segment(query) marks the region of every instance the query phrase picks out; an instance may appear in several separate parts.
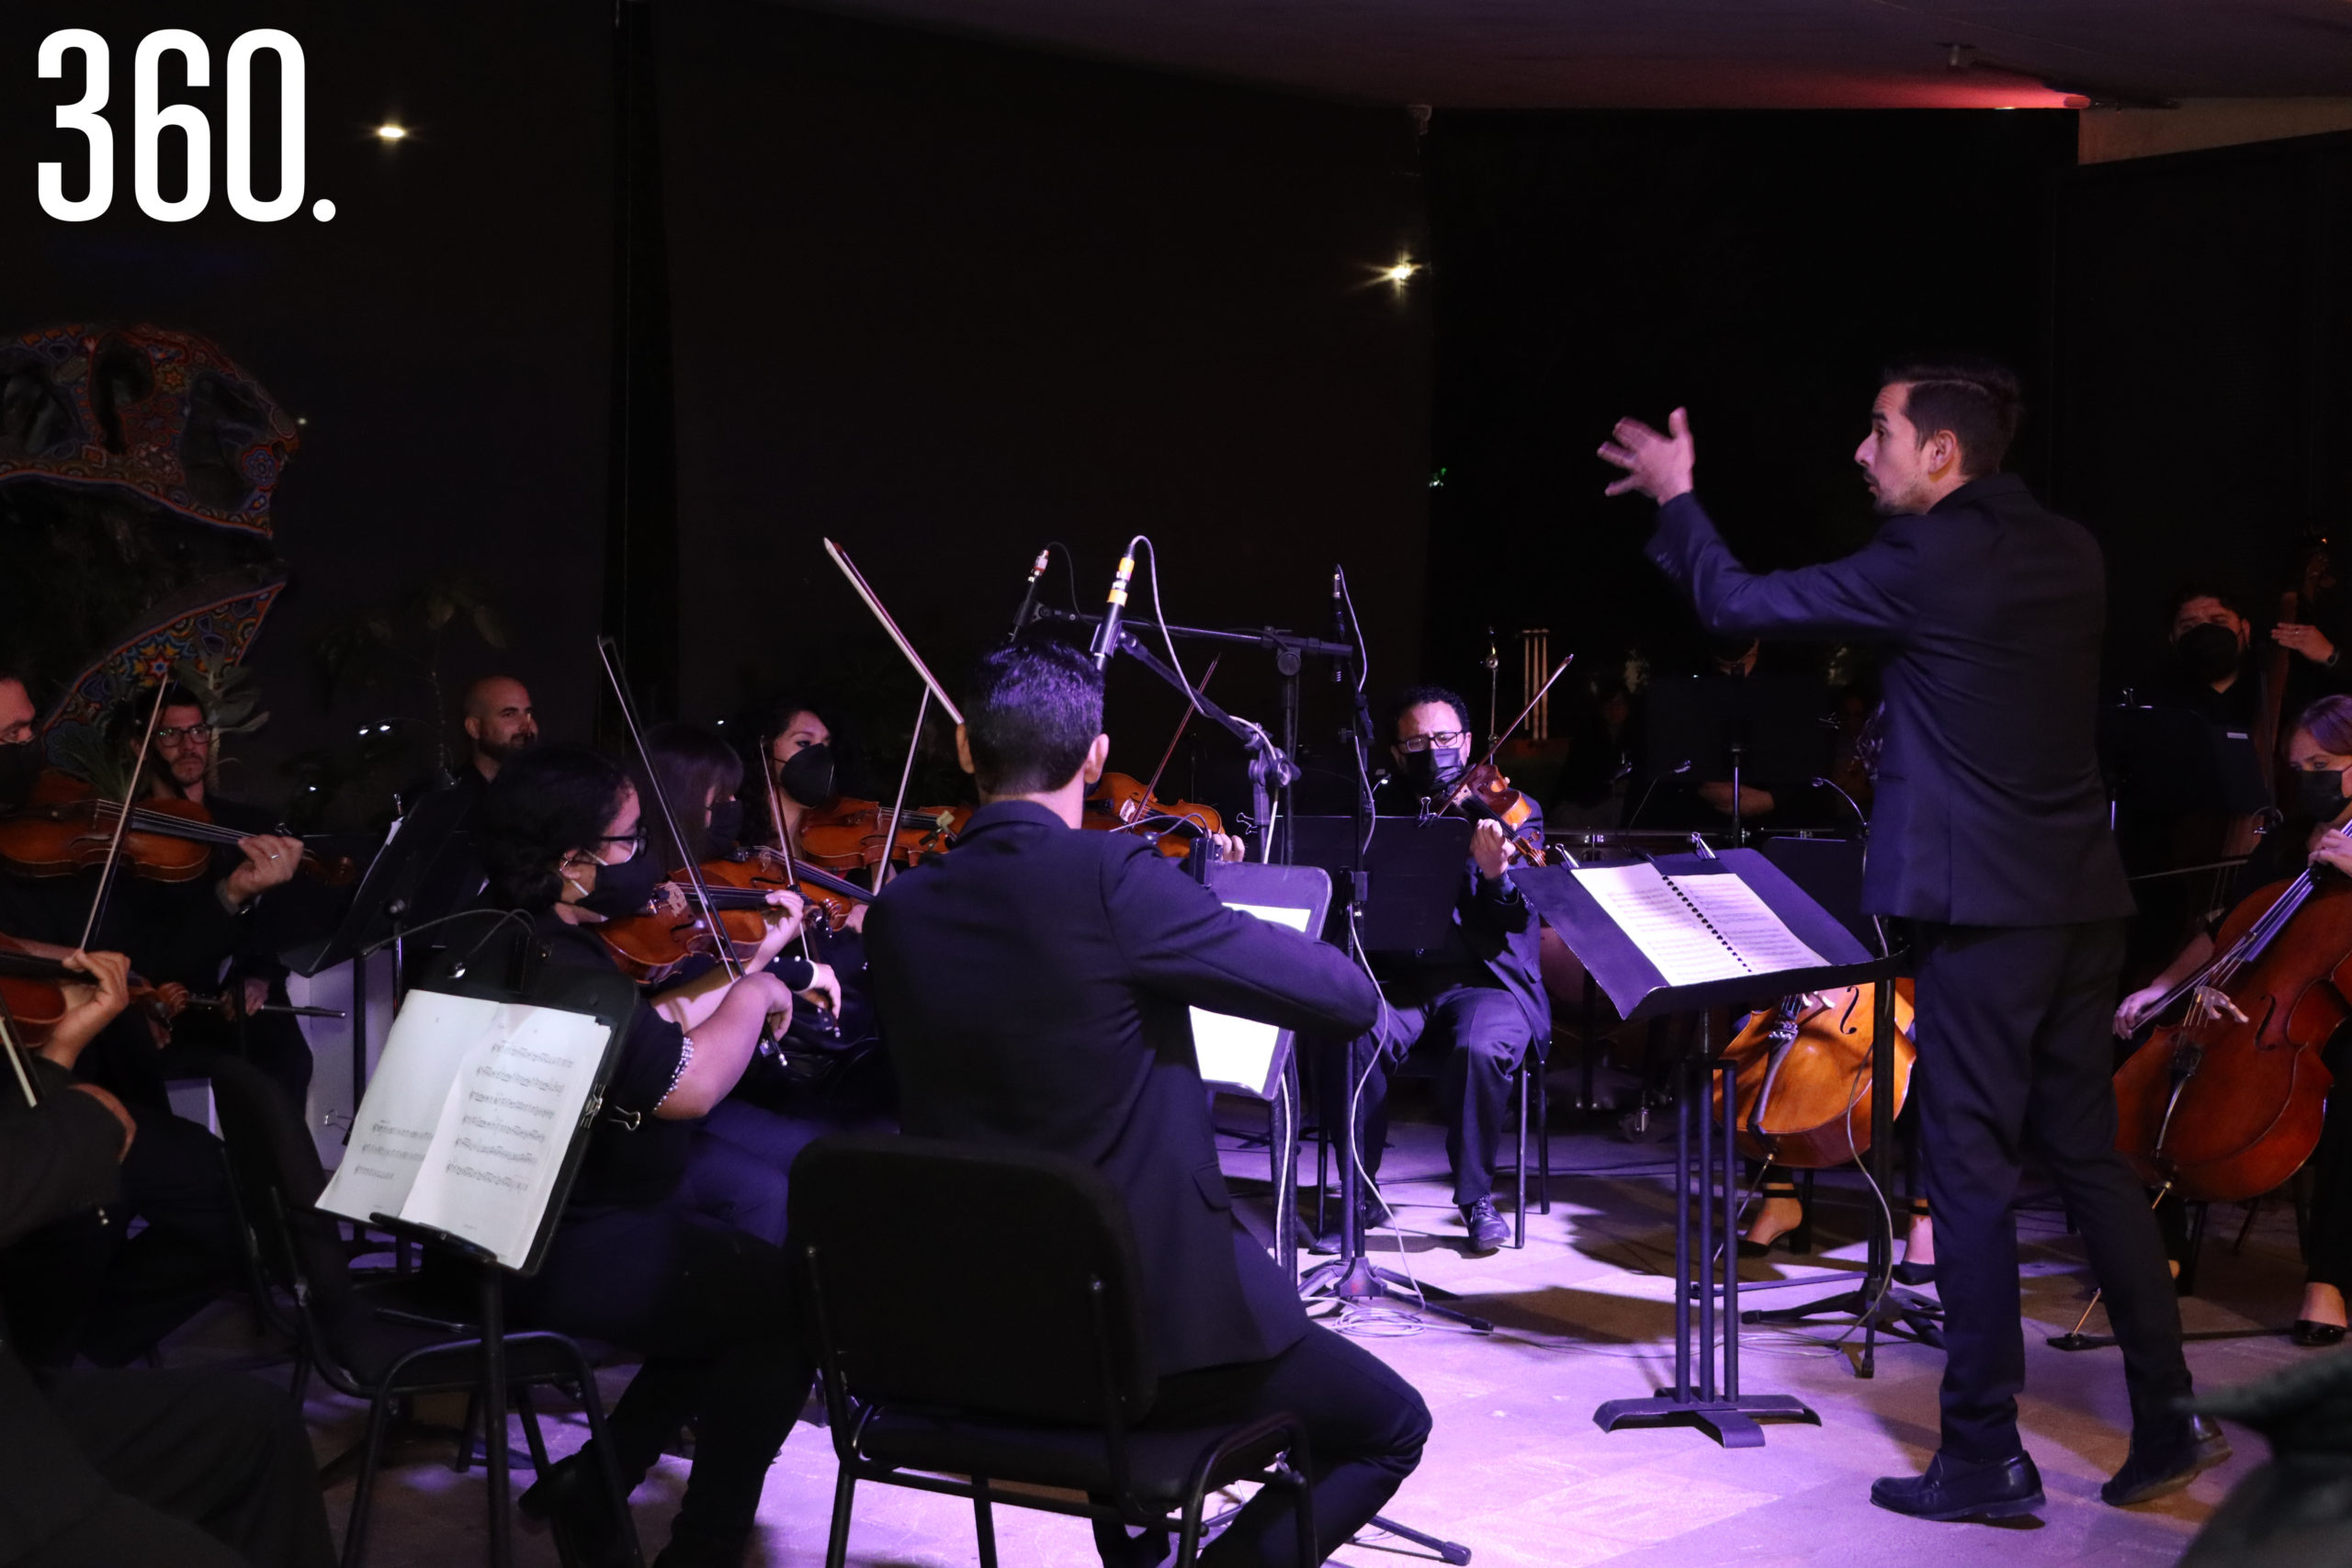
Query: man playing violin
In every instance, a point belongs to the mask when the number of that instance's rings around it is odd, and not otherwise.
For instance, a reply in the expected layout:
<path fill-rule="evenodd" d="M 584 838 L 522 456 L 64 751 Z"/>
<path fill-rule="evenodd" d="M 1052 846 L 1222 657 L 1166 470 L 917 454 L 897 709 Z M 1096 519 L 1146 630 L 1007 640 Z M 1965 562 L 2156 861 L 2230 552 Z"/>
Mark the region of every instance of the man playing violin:
<path fill-rule="evenodd" d="M 1385 964 L 1380 979 L 1388 1002 L 1372 1031 L 1349 1043 L 1342 1072 L 1326 1073 L 1327 1124 L 1344 1118 L 1352 1104 L 1364 1171 L 1376 1179 L 1387 1127 L 1387 1090 L 1391 1071 L 1415 1045 L 1426 1043 L 1446 1052 L 1440 1084 L 1453 1195 L 1474 1256 L 1492 1255 L 1506 1243 L 1510 1230 L 1492 1201 L 1494 1176 L 1510 1077 L 1521 1063 L 1548 1047 L 1550 1011 L 1540 983 L 1537 917 L 1505 875 L 1513 852 L 1504 825 L 1487 817 L 1477 824 L 1444 944 Z M 1398 772 L 1374 797 L 1384 815 L 1415 815 L 1443 809 L 1471 761 L 1468 708 L 1460 696 L 1443 688 L 1419 685 L 1398 698 L 1390 753 Z M 1387 1208 L 1367 1182 L 1360 1205 L 1366 1225 L 1388 1223 Z M 1539 809 L 1519 830 L 1540 844 L 1543 820 Z"/>

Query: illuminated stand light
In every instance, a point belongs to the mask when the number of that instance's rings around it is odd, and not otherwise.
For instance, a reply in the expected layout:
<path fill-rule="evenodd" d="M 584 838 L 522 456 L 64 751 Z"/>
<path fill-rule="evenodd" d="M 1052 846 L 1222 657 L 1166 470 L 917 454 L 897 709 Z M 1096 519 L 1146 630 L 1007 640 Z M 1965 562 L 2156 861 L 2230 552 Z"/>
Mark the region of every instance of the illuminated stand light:
<path fill-rule="evenodd" d="M 395 143 L 406 139 L 410 133 L 405 127 L 395 121 L 387 121 L 376 128 L 374 134 L 378 139 L 387 143 Z"/>
<path fill-rule="evenodd" d="M 1401 257 L 1396 262 L 1379 270 L 1377 277 L 1401 291 L 1408 283 L 1422 270 L 1420 265 L 1407 257 Z"/>

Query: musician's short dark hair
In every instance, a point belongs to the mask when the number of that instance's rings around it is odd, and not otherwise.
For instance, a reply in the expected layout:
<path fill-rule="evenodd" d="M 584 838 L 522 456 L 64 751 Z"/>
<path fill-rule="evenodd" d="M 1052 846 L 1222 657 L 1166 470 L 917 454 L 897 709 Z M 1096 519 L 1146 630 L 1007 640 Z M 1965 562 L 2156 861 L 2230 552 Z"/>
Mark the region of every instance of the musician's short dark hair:
<path fill-rule="evenodd" d="M 983 656 L 970 671 L 962 703 L 966 736 L 978 788 L 989 795 L 1028 795 L 1058 788 L 1079 771 L 1096 736 L 1102 732 L 1103 682 L 1088 655 L 1061 642 L 1027 637 Z"/>
<path fill-rule="evenodd" d="M 1397 724 L 1411 708 L 1429 704 L 1442 704 L 1452 707 L 1460 727 L 1466 734 L 1473 728 L 1467 702 L 1454 691 L 1438 684 L 1423 683 L 1407 687 L 1397 693 L 1391 703 L 1388 728 L 1392 739 Z"/>
<path fill-rule="evenodd" d="M 718 732 L 699 725 L 676 721 L 660 724 L 646 732 L 646 747 L 659 783 L 673 810 L 690 813 L 707 792 L 716 788 L 715 800 L 735 795 L 746 773 L 743 760 Z"/>
<path fill-rule="evenodd" d="M 2016 373 L 1993 360 L 1971 354 L 1903 360 L 1889 366 L 1881 378 L 1881 385 L 1906 384 L 1904 412 L 1922 444 L 1938 431 L 1949 431 L 1960 445 L 1962 474 L 1972 479 L 1998 471 L 2014 439 L 2022 415 L 2021 391 Z"/>
<path fill-rule="evenodd" d="M 498 906 L 534 913 L 552 907 L 561 892 L 560 862 L 569 852 L 595 848 L 632 783 L 622 765 L 589 747 L 552 743 L 526 750 L 503 764 L 488 787 L 477 818 L 476 846 L 489 877 L 489 897 Z"/>
<path fill-rule="evenodd" d="M 195 707 L 208 724 L 211 719 L 211 706 L 202 693 L 175 682 L 167 682 L 153 694 L 137 694 L 115 707 L 107 719 L 107 732 L 119 743 L 135 750 L 146 730 L 151 715 L 174 707 Z"/>
<path fill-rule="evenodd" d="M 2243 620 L 2252 620 L 2250 606 L 2252 600 L 2244 584 L 2229 573 L 2209 570 L 2184 576 L 2176 582 L 2166 601 L 2164 624 L 2167 634 L 2182 610 L 2195 599 L 2212 598 Z"/>

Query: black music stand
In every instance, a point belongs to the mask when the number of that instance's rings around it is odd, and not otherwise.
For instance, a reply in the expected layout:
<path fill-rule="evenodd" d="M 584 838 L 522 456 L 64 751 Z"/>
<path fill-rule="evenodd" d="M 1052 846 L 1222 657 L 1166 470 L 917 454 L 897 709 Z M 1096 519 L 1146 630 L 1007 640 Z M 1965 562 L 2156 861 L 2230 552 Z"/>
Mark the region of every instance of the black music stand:
<path fill-rule="evenodd" d="M 1356 923 L 1357 939 L 1366 951 L 1409 951 L 1441 941 L 1450 927 L 1467 864 L 1472 824 L 1463 818 L 1383 818 L 1371 819 L 1370 848 L 1363 849 L 1357 818 L 1298 818 L 1292 844 L 1300 855 L 1327 861 L 1334 878 L 1355 878 L 1362 896 L 1340 914 Z M 1359 1301 L 1411 1292 L 1425 1307 L 1481 1332 L 1492 1332 L 1489 1321 L 1445 1304 L 1454 1294 L 1378 1267 L 1368 1259 L 1359 1209 L 1362 1169 L 1351 1084 L 1336 1137 L 1340 1167 L 1339 1253 L 1334 1260 L 1313 1269 L 1299 1281 L 1302 1296 Z"/>
<path fill-rule="evenodd" d="M 1744 774 L 1772 780 L 1806 779 L 1825 773 L 1830 748 L 1828 732 L 1823 726 L 1823 696 L 1817 682 L 1767 672 L 1740 679 L 1716 675 L 1666 677 L 1653 682 L 1647 695 L 1644 762 L 1653 782 L 1688 767 L 1691 783 L 1726 779 L 1735 788 L 1729 828 L 1735 842 L 1746 840 L 1736 792 Z"/>
<path fill-rule="evenodd" d="M 1728 1449 L 1762 1446 L 1761 1420 L 1820 1421 L 1818 1416 L 1794 1396 L 1742 1393 L 1738 1359 L 1739 1292 L 1735 1231 L 1739 1190 L 1735 1070 L 1702 1023 L 1699 1051 L 1685 1062 L 1677 1105 L 1677 1197 L 1675 1247 L 1675 1382 L 1653 1397 L 1610 1400 L 1594 1412 L 1600 1428 L 1677 1424 L 1698 1426 Z M 1875 956 L 1758 852 L 1734 849 L 1718 856 L 1662 856 L 1650 863 L 1668 876 L 1736 875 L 1806 945 L 1827 961 L 1824 965 L 1675 987 L 1566 866 L 1514 871 L 1513 880 L 1628 1021 L 1747 1004 L 1791 992 L 1868 983 L 1893 976 L 1894 962 Z M 1710 1078 L 1724 1075 L 1719 1153 L 1713 1119 L 1705 1113 Z M 1714 1261 L 1716 1212 L 1709 1189 L 1720 1182 L 1723 1240 L 1717 1278 L 1708 1277 Z M 1716 1376 L 1716 1307 L 1720 1297 L 1723 1314 L 1721 1384 Z M 1690 1215 L 1695 1201 L 1701 1222 L 1694 1253 Z M 1695 1177 L 1690 1158 L 1695 1121 L 1699 1162 Z M 1691 1300 L 1697 1298 L 1695 1354 Z M 1883 1029 L 1879 1048 L 1892 1050 Z"/>

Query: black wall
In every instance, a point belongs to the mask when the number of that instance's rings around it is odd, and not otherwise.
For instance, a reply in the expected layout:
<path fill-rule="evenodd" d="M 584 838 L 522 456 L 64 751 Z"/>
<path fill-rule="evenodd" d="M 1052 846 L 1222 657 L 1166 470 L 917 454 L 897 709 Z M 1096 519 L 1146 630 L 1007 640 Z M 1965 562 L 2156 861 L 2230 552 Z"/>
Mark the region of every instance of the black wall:
<path fill-rule="evenodd" d="M 1370 280 L 1420 232 L 1413 123 L 1401 109 L 1344 107 L 797 12 L 754 0 L 669 0 L 658 11 L 687 611 L 681 685 L 689 715 L 708 716 L 777 681 L 826 681 L 903 736 L 917 687 L 820 549 L 828 535 L 847 547 L 944 679 L 1010 626 L 1032 557 L 1050 538 L 1072 547 L 1078 600 L 1097 611 L 1121 546 L 1136 531 L 1155 538 L 1171 621 L 1329 631 L 1330 566 L 1349 562 L 1376 672 L 1406 670 L 1419 656 L 1430 335 L 1421 299 Z M 1113 766 L 1148 773 L 1178 710 L 1146 672 L 1123 666 L 1112 677 Z M 1227 654 L 1213 691 L 1240 713 L 1272 723 L 1271 659 L 1254 648 Z M 1070 581 L 1057 560 L 1045 599 L 1067 606 Z"/>
<path fill-rule="evenodd" d="M 0 332 L 73 321 L 145 321 L 208 334 L 306 424 L 276 505 L 277 542 L 292 578 L 253 651 L 272 722 L 230 750 L 243 761 L 227 787 L 260 798 L 285 793 L 278 761 L 307 747 L 346 745 L 362 720 L 430 714 L 414 671 L 390 671 L 384 687 L 322 705 L 310 660 L 318 638 L 368 611 L 398 608 L 430 578 L 471 573 L 506 619 L 513 647 L 492 651 L 462 621 L 445 635 L 445 672 L 454 683 L 488 669 L 510 669 L 530 683 L 552 731 L 584 730 L 593 688 L 599 540 L 604 524 L 610 160 L 610 7 L 568 0 L 404 0 L 400 6 L 173 5 L 19 0 L 0 19 Z M 272 226 L 245 222 L 229 209 L 220 172 L 224 58 L 236 34 L 254 26 L 285 27 L 304 45 L 310 105 L 308 194 L 337 203 L 330 223 L 301 212 Z M 202 105 L 212 121 L 213 198 L 202 218 L 169 226 L 140 213 L 130 189 L 131 65 L 139 38 L 164 26 L 196 27 L 211 48 L 212 86 L 164 95 Z M 35 78 L 39 39 L 64 26 L 96 27 L 112 47 L 117 197 L 104 220 L 71 226 L 42 215 L 35 198 L 34 165 L 62 157 L 78 193 L 82 139 L 51 129 L 53 106 L 79 96 L 79 57 L 62 84 Z M 389 115 L 415 133 L 390 148 L 369 134 Z M 164 190 L 180 189 L 178 138 L 168 137 Z M 274 152 L 256 182 L 273 188 Z"/>
<path fill-rule="evenodd" d="M 2087 167 L 2068 175 L 2059 230 L 2057 502 L 2102 535 L 2111 572 L 2110 661 L 2116 680 L 2136 680 L 2162 652 L 2165 601 L 2184 573 L 2217 566 L 2251 590 L 2259 619 L 2273 615 L 2298 537 L 2312 529 L 2341 531 L 2352 499 L 2352 136 L 2338 135 Z"/>
<path fill-rule="evenodd" d="M 1689 407 L 1699 447 L 1698 486 L 1727 537 L 1752 565 L 1793 565 L 1845 553 L 1867 538 L 1874 522 L 1853 459 L 1883 360 L 1914 348 L 1969 347 L 2004 357 L 2024 372 L 2033 409 L 2011 464 L 2039 482 L 2048 472 L 2047 282 L 2050 189 L 2074 159 L 2074 115 L 2042 112 L 1438 114 L 1430 138 L 1438 344 L 1434 460 L 1444 471 L 1433 501 L 1428 660 L 1431 673 L 1483 690 L 1484 628 L 1549 627 L 1554 650 L 1611 666 L 1632 645 L 1669 664 L 1696 655 L 1696 620 L 1637 552 L 1650 516 L 1646 502 L 1602 498 L 1611 470 L 1593 455 L 1618 416 L 1633 413 L 1660 426 L 1677 402 Z M 1504 703 L 1517 685 L 1513 652 L 1505 647 Z"/>

